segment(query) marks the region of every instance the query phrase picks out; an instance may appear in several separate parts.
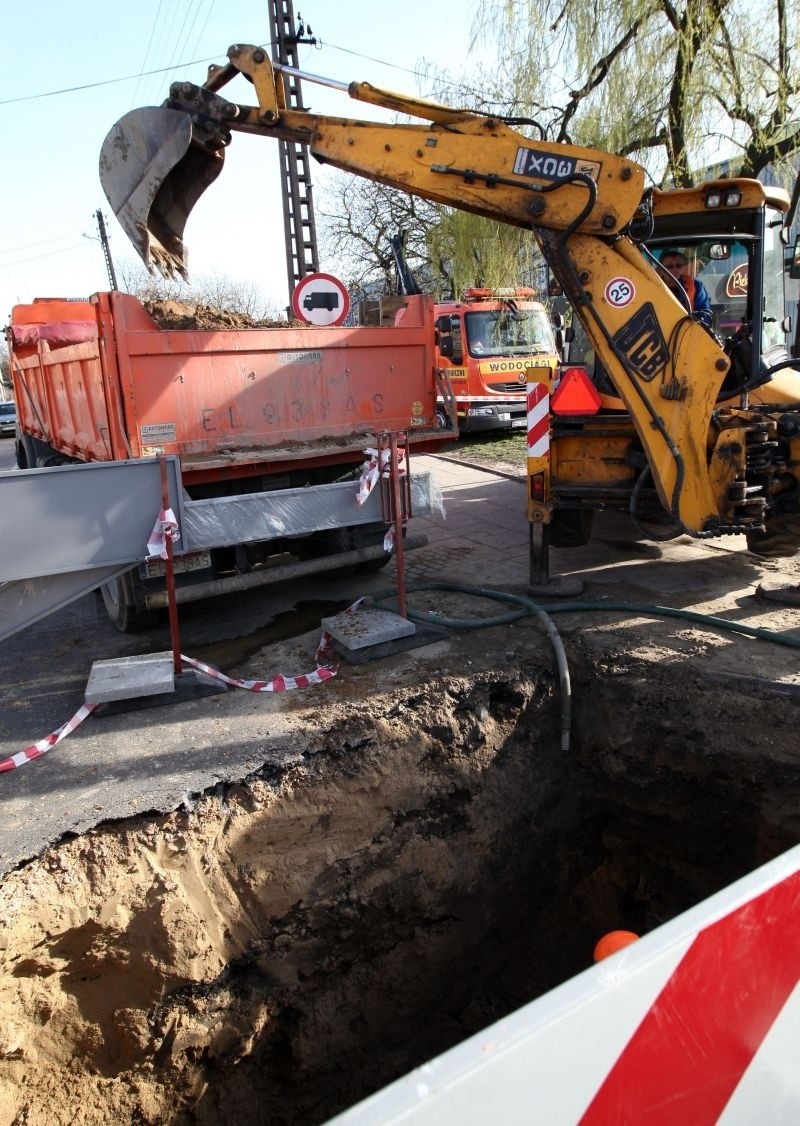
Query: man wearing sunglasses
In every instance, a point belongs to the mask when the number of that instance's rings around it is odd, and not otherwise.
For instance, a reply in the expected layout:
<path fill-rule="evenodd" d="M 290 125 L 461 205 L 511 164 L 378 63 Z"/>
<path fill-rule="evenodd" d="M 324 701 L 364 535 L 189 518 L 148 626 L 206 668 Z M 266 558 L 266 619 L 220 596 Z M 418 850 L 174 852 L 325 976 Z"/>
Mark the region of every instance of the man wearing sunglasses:
<path fill-rule="evenodd" d="M 667 249 L 661 253 L 660 264 L 673 280 L 671 284 L 675 290 L 679 284 L 688 297 L 692 313 L 696 319 L 708 327 L 712 326 L 712 309 L 710 300 L 707 290 L 700 280 L 690 275 L 688 271 L 688 262 L 686 256 L 679 250 Z"/>

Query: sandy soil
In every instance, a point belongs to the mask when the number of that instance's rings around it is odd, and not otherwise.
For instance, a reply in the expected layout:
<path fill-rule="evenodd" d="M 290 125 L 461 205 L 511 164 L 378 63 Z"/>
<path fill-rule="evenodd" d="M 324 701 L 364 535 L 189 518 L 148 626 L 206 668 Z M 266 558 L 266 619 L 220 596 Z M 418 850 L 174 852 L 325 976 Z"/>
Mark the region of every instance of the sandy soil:
<path fill-rule="evenodd" d="M 143 305 L 151 317 L 164 329 L 197 329 L 202 330 L 277 327 L 285 328 L 299 325 L 299 322 L 290 322 L 283 319 L 255 319 L 243 313 L 235 312 L 204 304 L 192 304 L 174 299 L 144 301 Z"/>
<path fill-rule="evenodd" d="M 587 965 L 597 935 L 620 924 L 641 934 L 797 840 L 798 748 L 793 736 L 798 682 L 796 661 L 777 646 L 751 642 L 695 626 L 603 615 L 589 624 L 578 614 L 558 616 L 575 686 L 570 751 L 563 752 L 563 697 L 550 644 L 536 619 L 472 632 L 381 663 L 379 689 L 371 666 L 348 666 L 325 694 L 283 697 L 297 736 L 286 768 L 265 768 L 240 785 L 216 787 L 193 807 L 104 826 L 63 844 L 5 878 L 0 891 L 0 1122 L 36 1125 L 114 1123 L 317 1123 Z M 259 655 L 259 664 L 299 668 L 317 633 L 282 643 Z M 454 616 L 466 612 L 463 597 L 420 593 L 413 602 Z M 495 602 L 475 600 L 471 615 L 496 614 Z"/>

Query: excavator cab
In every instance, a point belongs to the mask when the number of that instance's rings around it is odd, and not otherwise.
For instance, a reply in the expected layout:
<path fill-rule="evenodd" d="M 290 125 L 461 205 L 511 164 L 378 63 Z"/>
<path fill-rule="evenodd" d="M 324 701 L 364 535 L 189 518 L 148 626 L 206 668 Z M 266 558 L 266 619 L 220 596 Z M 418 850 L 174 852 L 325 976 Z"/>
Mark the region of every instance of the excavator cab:
<path fill-rule="evenodd" d="M 653 237 L 648 240 L 647 253 L 657 260 L 668 250 L 679 249 L 692 285 L 701 285 L 708 296 L 712 313 L 710 328 L 720 340 L 732 365 L 720 390 L 721 403 L 748 394 L 752 403 L 785 403 L 797 400 L 796 361 L 791 361 L 793 317 L 797 307 L 797 286 L 786 267 L 788 234 L 791 217 L 786 191 L 749 180 L 712 181 L 695 188 L 656 194 Z"/>

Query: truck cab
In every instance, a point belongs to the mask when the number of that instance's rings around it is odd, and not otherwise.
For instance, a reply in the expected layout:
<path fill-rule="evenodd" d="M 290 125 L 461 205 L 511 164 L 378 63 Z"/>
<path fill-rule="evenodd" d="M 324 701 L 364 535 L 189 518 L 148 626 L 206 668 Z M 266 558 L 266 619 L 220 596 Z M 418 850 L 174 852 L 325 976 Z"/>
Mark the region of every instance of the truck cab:
<path fill-rule="evenodd" d="M 461 301 L 436 302 L 436 361 L 439 372 L 451 381 L 455 398 L 459 432 L 524 429 L 526 425 L 526 370 L 532 367 L 555 370 L 558 360 L 552 326 L 543 304 L 539 302 L 533 289 L 521 287 L 505 289 L 470 288 Z M 441 400 L 438 406 L 439 425 L 448 428 L 454 425 Z"/>

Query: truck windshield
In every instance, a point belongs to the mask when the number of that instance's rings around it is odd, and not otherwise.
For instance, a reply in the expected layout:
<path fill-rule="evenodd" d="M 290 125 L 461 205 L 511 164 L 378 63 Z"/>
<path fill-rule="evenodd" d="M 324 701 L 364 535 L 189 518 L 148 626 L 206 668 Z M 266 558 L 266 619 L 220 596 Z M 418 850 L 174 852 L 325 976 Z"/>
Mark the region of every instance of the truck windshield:
<path fill-rule="evenodd" d="M 469 312 L 465 316 L 468 351 L 475 356 L 518 356 L 538 354 L 553 354 L 556 349 L 551 326 L 543 307 L 528 308 L 516 306 L 494 310 Z"/>

